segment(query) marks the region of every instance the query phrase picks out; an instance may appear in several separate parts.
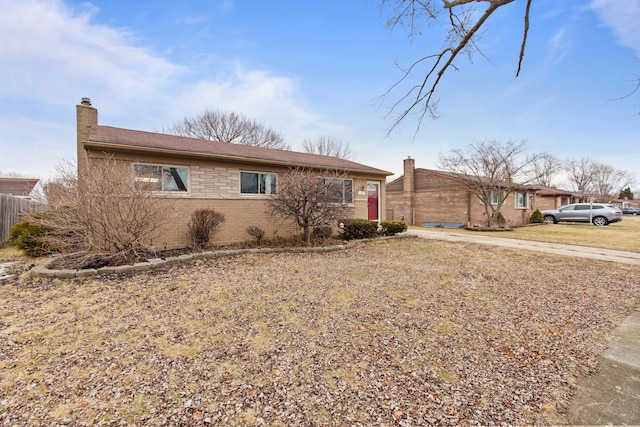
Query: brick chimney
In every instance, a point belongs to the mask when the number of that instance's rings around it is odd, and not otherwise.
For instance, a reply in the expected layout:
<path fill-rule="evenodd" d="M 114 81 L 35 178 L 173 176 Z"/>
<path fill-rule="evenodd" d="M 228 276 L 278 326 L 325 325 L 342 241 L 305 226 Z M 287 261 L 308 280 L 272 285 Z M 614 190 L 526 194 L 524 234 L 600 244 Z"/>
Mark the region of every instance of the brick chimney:
<path fill-rule="evenodd" d="M 91 127 L 98 124 L 98 112 L 96 108 L 92 107 L 90 98 L 83 97 L 80 104 L 76 106 L 77 120 L 77 155 L 78 177 L 86 170 L 87 164 L 87 153 L 84 147 L 84 144 L 89 138 Z"/>
<path fill-rule="evenodd" d="M 403 193 L 404 205 L 407 213 L 404 220 L 411 225 L 414 225 L 415 191 L 415 160 L 409 156 L 404 162 L 403 189 Z"/>

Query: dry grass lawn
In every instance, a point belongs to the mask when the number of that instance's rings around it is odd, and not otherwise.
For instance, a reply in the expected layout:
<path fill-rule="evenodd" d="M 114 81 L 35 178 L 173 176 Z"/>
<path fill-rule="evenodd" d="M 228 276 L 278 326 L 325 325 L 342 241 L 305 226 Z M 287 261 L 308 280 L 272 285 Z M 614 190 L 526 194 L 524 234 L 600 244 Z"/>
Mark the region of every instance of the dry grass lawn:
<path fill-rule="evenodd" d="M 625 251 L 640 252 L 640 216 L 630 216 L 626 215 L 621 222 L 611 224 L 605 227 L 599 227 L 582 223 L 572 223 L 544 224 L 527 227 L 515 228 L 510 232 L 491 233 L 490 236 L 565 244 L 578 245 Z M 427 228 L 431 231 L 435 231 L 478 234 L 480 232 L 461 229 Z"/>
<path fill-rule="evenodd" d="M 310 254 L 249 255 L 196 262 L 153 273 L 125 277 L 67 281 L 35 279 L 26 275 L 0 289 L 0 425 L 267 425 L 271 426 L 560 424 L 566 422 L 565 411 L 576 380 L 597 370 L 597 357 L 607 345 L 606 336 L 639 302 L 640 279 L 632 266 L 578 259 L 552 257 L 494 247 L 407 238 L 372 242 L 347 251 Z"/>

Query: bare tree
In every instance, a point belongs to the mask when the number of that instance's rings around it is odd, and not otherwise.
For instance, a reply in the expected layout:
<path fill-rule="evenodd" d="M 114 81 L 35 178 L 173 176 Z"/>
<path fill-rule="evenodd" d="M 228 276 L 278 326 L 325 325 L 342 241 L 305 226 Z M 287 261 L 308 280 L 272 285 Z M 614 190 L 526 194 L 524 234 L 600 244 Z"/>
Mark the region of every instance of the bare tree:
<path fill-rule="evenodd" d="M 634 174 L 628 171 L 617 169 L 609 165 L 586 158 L 582 158 L 578 160 L 570 160 L 565 162 L 564 169 L 570 179 L 570 183 L 580 195 L 582 201 L 595 201 L 606 202 L 617 198 L 620 192 L 626 187 L 635 183 L 635 178 Z"/>
<path fill-rule="evenodd" d="M 345 143 L 330 136 L 319 136 L 312 140 L 308 139 L 303 139 L 303 151 L 309 153 L 341 158 L 346 159 L 353 160 L 355 156 L 352 151 L 349 142 Z"/>
<path fill-rule="evenodd" d="M 0 177 L 5 178 L 27 178 L 27 176 L 21 173 L 15 172 L 4 172 L 0 171 Z"/>
<path fill-rule="evenodd" d="M 627 171 L 618 169 L 606 164 L 599 163 L 593 182 L 593 192 L 598 200 L 598 201 L 605 202 L 617 199 L 621 191 L 626 187 L 634 182 L 634 178 L 633 174 Z"/>
<path fill-rule="evenodd" d="M 531 163 L 528 174 L 528 181 L 535 184 L 547 187 L 552 187 L 554 178 L 562 171 L 563 163 L 562 161 L 553 155 L 545 152 L 546 153 L 540 153 L 535 160 Z"/>
<path fill-rule="evenodd" d="M 523 186 L 515 183 L 517 179 L 524 177 L 528 167 L 537 159 L 536 155 L 525 155 L 526 143 L 509 141 L 502 143 L 495 141 L 485 141 L 470 144 L 466 149 L 454 149 L 447 155 L 442 154 L 439 159 L 438 168 L 457 174 L 460 188 L 472 193 L 483 203 L 487 219 L 487 226 L 491 227 L 496 223 L 500 210 L 508 196 Z"/>
<path fill-rule="evenodd" d="M 579 193 L 579 197 L 581 201 L 587 201 L 593 199 L 593 184 L 599 167 L 596 161 L 586 158 L 582 158 L 578 160 L 572 159 L 565 162 L 564 166 L 564 170 L 568 176 L 570 185 L 573 187 L 573 190 Z"/>
<path fill-rule="evenodd" d="M 466 54 L 471 61 L 473 54 L 480 51 L 476 43 L 482 28 L 491 16 L 500 8 L 514 2 L 516 0 L 381 0 L 381 9 L 392 8 L 386 26 L 391 29 L 400 26 L 407 30 L 412 39 L 421 34 L 421 26 L 434 24 L 446 29 L 445 43 L 441 51 L 426 55 L 413 62 L 409 67 L 402 69 L 403 75 L 387 92 L 384 96 L 388 96 L 392 91 L 405 82 L 412 81 L 414 74 L 419 73 L 413 85 L 393 104 L 391 112 L 398 112 L 389 133 L 412 112 L 417 112 L 418 118 L 417 132 L 425 116 L 438 118 L 436 91 L 445 73 L 451 68 L 456 69 L 455 60 L 462 54 Z M 529 17 L 532 0 L 526 0 L 522 39 L 516 76 L 519 75 L 523 60 L 529 27 Z M 446 14 L 446 19 L 440 19 L 440 13 Z M 485 7 L 482 11 L 477 10 L 480 5 Z"/>
<path fill-rule="evenodd" d="M 90 172 L 79 180 L 76 174 L 77 168 L 72 162 L 61 163 L 56 169 L 56 178 L 45 185 L 44 189 L 49 209 L 45 215 L 34 216 L 31 220 L 48 230 L 45 240 L 53 246 L 74 249 L 83 248 L 94 252 L 111 254 L 132 253 L 146 250 L 159 229 L 168 219 L 168 211 L 165 200 L 158 199 L 150 189 L 151 182 L 134 182 L 131 165 L 127 162 L 121 162 L 107 156 L 103 159 L 91 159 Z"/>
<path fill-rule="evenodd" d="M 171 134 L 215 141 L 286 150 L 290 150 L 290 146 L 284 141 L 284 137 L 276 131 L 263 125 L 255 120 L 233 112 L 206 111 L 202 114 L 192 117 L 188 117 L 163 130 Z"/>
<path fill-rule="evenodd" d="M 340 172 L 327 170 L 321 171 L 302 168 L 292 168 L 284 174 L 280 174 L 276 193 L 271 196 L 268 205 L 273 215 L 292 220 L 302 229 L 305 242 L 310 242 L 312 228 L 331 224 L 342 218 L 350 217 L 352 211 L 351 205 L 353 197 L 353 181 L 347 178 Z"/>

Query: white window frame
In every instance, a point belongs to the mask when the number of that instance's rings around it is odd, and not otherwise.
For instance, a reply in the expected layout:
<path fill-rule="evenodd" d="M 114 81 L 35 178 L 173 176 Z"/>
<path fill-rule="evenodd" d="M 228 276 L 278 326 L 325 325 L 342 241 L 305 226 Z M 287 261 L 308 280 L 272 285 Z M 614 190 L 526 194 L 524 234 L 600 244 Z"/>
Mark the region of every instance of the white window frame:
<path fill-rule="evenodd" d="M 246 197 L 267 197 L 277 192 L 278 181 L 279 179 L 278 174 L 274 172 L 256 171 L 242 170 L 239 174 L 239 186 L 238 190 L 240 195 Z M 242 192 L 243 183 L 243 179 L 242 181 L 243 174 L 253 174 L 257 175 L 257 193 L 249 192 Z M 261 185 L 260 186 L 261 181 L 260 176 L 264 176 L 269 175 L 273 176 L 275 181 L 274 184 L 270 184 L 273 188 L 274 191 L 260 193 Z"/>
<path fill-rule="evenodd" d="M 528 192 L 519 191 L 515 191 L 517 192 L 514 192 L 514 199 L 515 208 L 518 209 L 527 209 L 529 208 L 528 203 L 529 203 L 528 198 Z M 521 205 L 519 202 L 519 196 L 521 196 L 523 202 Z"/>
<path fill-rule="evenodd" d="M 354 180 L 351 178 L 346 178 L 324 177 L 319 177 L 320 180 L 321 178 L 326 186 L 327 181 L 341 181 L 342 183 L 341 188 L 342 186 L 342 201 L 332 201 L 329 203 L 349 205 L 354 205 Z M 350 200 L 346 200 L 347 192 L 345 191 L 346 187 L 345 185 L 348 181 L 350 184 Z"/>
<path fill-rule="evenodd" d="M 152 190 L 154 193 L 177 194 L 190 194 L 191 190 L 190 179 L 190 169 L 188 166 L 180 165 L 174 165 L 151 163 L 145 163 L 137 162 L 132 164 L 134 182 L 145 182 L 158 183 L 161 188 Z M 185 187 L 184 191 L 179 189 L 179 184 L 173 180 L 177 188 L 173 189 L 164 185 L 170 181 L 165 181 L 165 171 L 171 169 L 180 169 L 185 171 L 184 176 L 179 176 L 183 174 L 178 174 L 182 183 Z M 138 166 L 152 168 L 160 168 L 160 176 L 158 177 L 138 175 L 137 170 Z"/>
<path fill-rule="evenodd" d="M 491 206 L 492 205 L 497 205 L 498 203 L 498 199 L 500 196 L 501 198 L 504 193 L 503 191 L 497 191 L 491 190 L 489 197 Z M 479 203 L 482 204 L 486 204 L 486 202 L 481 199 L 479 199 Z"/>

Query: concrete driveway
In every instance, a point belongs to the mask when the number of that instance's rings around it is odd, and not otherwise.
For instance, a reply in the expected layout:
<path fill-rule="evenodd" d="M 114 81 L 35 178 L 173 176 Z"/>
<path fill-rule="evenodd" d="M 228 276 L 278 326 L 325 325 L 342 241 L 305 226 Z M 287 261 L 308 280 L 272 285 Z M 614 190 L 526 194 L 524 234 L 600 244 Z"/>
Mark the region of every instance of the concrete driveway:
<path fill-rule="evenodd" d="M 535 251 L 544 253 L 578 257 L 630 264 L 635 265 L 640 265 L 640 253 L 604 249 L 533 241 L 496 237 L 501 233 L 492 233 L 492 236 L 485 233 L 472 234 L 416 229 L 408 229 L 407 234 L 429 239 L 464 242 L 493 245 L 524 250 Z"/>

